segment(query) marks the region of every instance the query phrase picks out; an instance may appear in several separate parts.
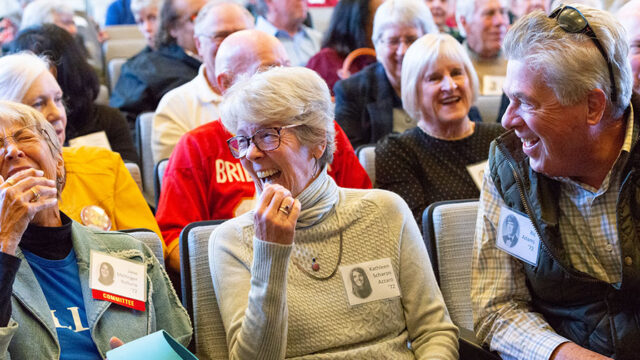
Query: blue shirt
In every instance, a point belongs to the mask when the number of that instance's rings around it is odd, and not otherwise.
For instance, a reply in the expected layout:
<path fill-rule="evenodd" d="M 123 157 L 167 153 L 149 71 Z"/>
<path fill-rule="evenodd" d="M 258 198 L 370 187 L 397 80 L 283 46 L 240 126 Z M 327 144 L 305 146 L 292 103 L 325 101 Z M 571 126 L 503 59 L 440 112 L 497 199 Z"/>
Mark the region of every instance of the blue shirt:
<path fill-rule="evenodd" d="M 47 300 L 56 330 L 61 350 L 60 359 L 65 360 L 102 359 L 89 331 L 75 252 L 73 248 L 63 260 L 47 260 L 23 249 L 24 254 Z"/>
<path fill-rule="evenodd" d="M 256 22 L 255 29 L 262 31 L 274 36 L 280 40 L 284 47 L 290 60 L 291 66 L 305 66 L 310 58 L 320 51 L 322 35 L 317 31 L 303 25 L 300 26 L 299 30 L 293 37 L 286 31 L 277 28 L 262 16 L 259 16 Z"/>
<path fill-rule="evenodd" d="M 106 15 L 105 26 L 116 25 L 136 24 L 135 19 L 130 8 L 130 0 L 116 0 L 110 4 L 107 10 Z"/>

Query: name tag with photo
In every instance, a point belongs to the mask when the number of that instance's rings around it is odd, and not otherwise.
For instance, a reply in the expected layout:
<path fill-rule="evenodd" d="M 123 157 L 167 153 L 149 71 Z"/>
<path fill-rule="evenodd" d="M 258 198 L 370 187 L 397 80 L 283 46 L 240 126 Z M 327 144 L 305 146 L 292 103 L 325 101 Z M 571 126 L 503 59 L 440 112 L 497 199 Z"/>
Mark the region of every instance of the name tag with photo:
<path fill-rule="evenodd" d="M 484 75 L 482 79 L 482 95 L 502 95 L 503 89 L 502 91 L 504 81 L 506 76 Z"/>
<path fill-rule="evenodd" d="M 339 266 L 348 300 L 350 306 L 385 299 L 395 298 L 401 296 L 398 283 L 389 257 L 382 259 L 351 265 L 347 265 Z"/>
<path fill-rule="evenodd" d="M 469 165 L 466 168 L 474 182 L 479 190 L 481 190 L 483 177 L 484 176 L 484 172 L 488 162 L 488 160 L 484 160 L 475 164 Z"/>
<path fill-rule="evenodd" d="M 105 148 L 111 151 L 110 143 L 106 135 L 105 131 L 100 131 L 85 135 L 74 138 L 69 140 L 69 146 L 72 147 L 87 146 L 91 146 Z"/>
<path fill-rule="evenodd" d="M 119 258 L 98 251 L 92 250 L 90 254 L 90 286 L 94 298 L 111 302 L 138 310 L 145 310 L 146 296 L 146 268 L 143 263 Z"/>
<path fill-rule="evenodd" d="M 537 266 L 540 244 L 540 240 L 532 223 L 528 217 L 503 205 L 501 208 L 495 246 L 511 255 L 534 266 Z"/>

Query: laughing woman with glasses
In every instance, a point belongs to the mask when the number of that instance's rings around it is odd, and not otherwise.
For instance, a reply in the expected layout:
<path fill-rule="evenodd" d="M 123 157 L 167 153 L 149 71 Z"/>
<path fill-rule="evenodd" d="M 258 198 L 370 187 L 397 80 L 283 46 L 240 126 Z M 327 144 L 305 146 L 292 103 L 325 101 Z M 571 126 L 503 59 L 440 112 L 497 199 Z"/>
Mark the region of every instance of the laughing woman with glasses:
<path fill-rule="evenodd" d="M 0 359 L 103 359 L 114 342 L 114 336 L 126 343 L 161 329 L 165 330 L 183 344 L 188 345 L 192 331 L 188 315 L 180 303 L 165 272 L 148 247 L 126 234 L 93 230 L 72 220 L 60 210 L 61 194 L 66 178 L 62 148 L 54 126 L 38 111 L 26 105 L 0 100 Z M 145 301 L 143 310 L 135 310 L 94 297 L 90 284 L 90 273 L 98 274 L 97 264 L 91 262 L 94 251 L 143 265 Z M 114 268 L 108 264 L 112 282 Z"/>
<path fill-rule="evenodd" d="M 326 172 L 335 148 L 331 98 L 324 80 L 311 70 L 303 68 L 275 68 L 237 83 L 226 94 L 221 107 L 221 118 L 227 129 L 237 135 L 229 140 L 229 148 L 253 178 L 258 192 L 257 208 L 222 224 L 210 237 L 209 252 L 212 277 L 225 329 L 231 359 L 272 359 L 295 358 L 313 354 L 326 359 L 379 358 L 380 354 L 397 359 L 457 359 L 457 329 L 451 322 L 438 287 L 418 228 L 407 205 L 397 195 L 381 190 L 356 190 L 339 188 Z M 352 271 L 360 267 L 371 281 L 371 293 L 364 297 L 356 296 L 352 290 Z"/>

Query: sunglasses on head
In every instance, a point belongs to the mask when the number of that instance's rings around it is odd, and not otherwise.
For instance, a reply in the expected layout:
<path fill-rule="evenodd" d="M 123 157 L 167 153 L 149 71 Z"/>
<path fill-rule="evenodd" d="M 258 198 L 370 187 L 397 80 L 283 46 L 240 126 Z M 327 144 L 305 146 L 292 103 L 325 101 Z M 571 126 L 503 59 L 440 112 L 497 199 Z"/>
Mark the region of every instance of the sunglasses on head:
<path fill-rule="evenodd" d="M 582 33 L 588 36 L 593 42 L 607 63 L 611 85 L 611 102 L 615 103 L 617 99 L 617 89 L 614 81 L 613 66 L 602 45 L 598 39 L 595 33 L 582 13 L 577 9 L 571 6 L 560 5 L 560 6 L 550 13 L 549 18 L 555 19 L 558 25 L 565 31 L 569 33 Z"/>

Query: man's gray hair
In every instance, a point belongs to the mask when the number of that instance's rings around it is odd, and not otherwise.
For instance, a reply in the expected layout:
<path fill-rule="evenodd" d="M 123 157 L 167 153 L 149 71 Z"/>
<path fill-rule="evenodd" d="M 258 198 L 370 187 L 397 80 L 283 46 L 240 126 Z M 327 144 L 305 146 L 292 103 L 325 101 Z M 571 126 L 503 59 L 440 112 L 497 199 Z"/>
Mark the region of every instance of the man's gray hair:
<path fill-rule="evenodd" d="M 54 14 L 69 14 L 73 16 L 73 9 L 69 6 L 61 1 L 57 0 L 37 0 L 30 3 L 25 7 L 20 26 L 20 30 L 34 26 L 38 26 L 47 23 L 54 23 Z"/>
<path fill-rule="evenodd" d="M 200 9 L 196 18 L 194 22 L 194 36 L 207 36 L 211 35 L 210 26 L 206 19 L 211 11 L 217 7 L 222 6 L 235 6 L 244 16 L 247 27 L 251 27 L 254 22 L 254 19 L 250 12 L 244 7 L 234 3 L 229 2 L 215 1 L 209 1 Z"/>
<path fill-rule="evenodd" d="M 225 93 L 220 108 L 221 119 L 226 128 L 232 133 L 236 133 L 240 122 L 272 126 L 283 126 L 295 124 L 304 125 L 292 128 L 301 144 L 310 147 L 326 141 L 325 153 L 318 160 L 318 164 L 321 168 L 333 161 L 335 130 L 333 120 L 334 116 L 330 93 L 325 81 L 314 71 L 303 67 L 276 67 L 238 81 Z"/>
<path fill-rule="evenodd" d="M 418 120 L 423 118 L 421 107 L 422 100 L 419 89 L 422 81 L 428 68 L 440 61 L 447 59 L 458 62 L 462 65 L 469 82 L 471 90 L 471 100 L 474 104 L 478 95 L 478 77 L 471 61 L 464 47 L 454 38 L 447 34 L 440 33 L 438 34 L 428 34 L 415 41 L 407 51 L 404 57 L 402 67 L 401 91 L 403 107 L 413 119 Z"/>
<path fill-rule="evenodd" d="M 145 9 L 152 7 L 154 7 L 158 10 L 158 14 L 161 6 L 161 0 L 131 0 L 130 7 L 131 11 L 133 14 L 135 18 L 139 17 L 140 12 Z"/>
<path fill-rule="evenodd" d="M 395 25 L 398 26 L 413 26 L 422 30 L 423 34 L 432 33 L 437 33 L 438 29 L 434 22 L 432 15 L 424 0 L 386 0 L 377 9 L 373 22 L 372 41 L 375 45 L 381 38 L 384 31 L 387 27 Z"/>
<path fill-rule="evenodd" d="M 600 89 L 606 94 L 608 112 L 612 118 L 620 117 L 629 105 L 633 83 L 630 63 L 627 57 L 629 49 L 624 28 L 609 12 L 580 5 L 574 6 L 582 13 L 597 36 L 612 65 L 613 77 L 618 91 L 616 103 L 611 104 L 611 92 L 612 88 L 607 63 L 590 38 L 583 33 L 568 33 L 557 25 L 556 19 L 551 19 L 542 11 L 535 11 L 518 20 L 507 33 L 503 46 L 507 59 L 520 61 L 534 71 L 541 73 L 545 82 L 553 91 L 555 96 L 562 105 L 575 104 L 584 98 L 588 92 L 596 88 Z"/>
<path fill-rule="evenodd" d="M 476 4 L 478 0 L 456 0 L 456 7 L 455 12 L 456 22 L 458 26 L 458 30 L 463 37 L 466 37 L 467 35 L 462 25 L 461 18 L 465 18 L 467 24 L 473 16 L 476 11 Z M 506 8 L 508 4 L 507 0 L 499 0 L 502 5 Z"/>

